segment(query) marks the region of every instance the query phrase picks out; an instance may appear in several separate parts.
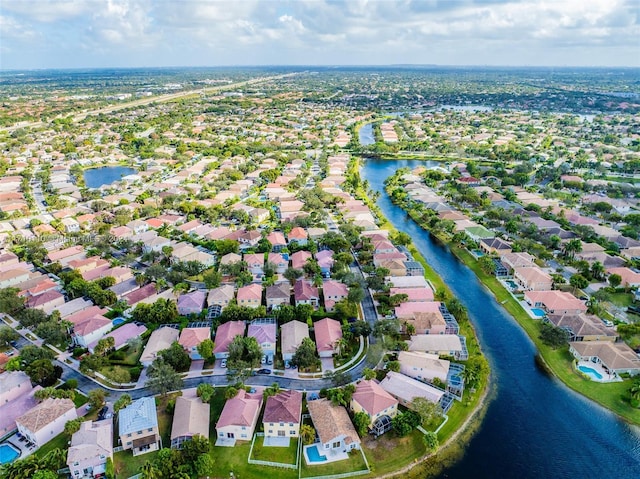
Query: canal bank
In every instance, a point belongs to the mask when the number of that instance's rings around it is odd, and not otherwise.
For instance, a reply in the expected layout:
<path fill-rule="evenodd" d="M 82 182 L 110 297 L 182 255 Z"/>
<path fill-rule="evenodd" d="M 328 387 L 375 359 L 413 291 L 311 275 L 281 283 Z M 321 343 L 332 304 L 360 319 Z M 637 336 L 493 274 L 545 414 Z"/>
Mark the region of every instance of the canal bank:
<path fill-rule="evenodd" d="M 377 204 L 382 213 L 396 229 L 410 235 L 417 249 L 465 306 L 477 331 L 482 346 L 489 359 L 496 388 L 496 398 L 488 405 L 486 415 L 477 434 L 469 442 L 463 458 L 445 471 L 446 477 L 469 477 L 492 478 L 496 476 L 529 478 L 550 477 L 596 477 L 601 475 L 635 479 L 640 456 L 640 428 L 627 424 L 605 409 L 580 396 L 540 369 L 535 363 L 536 347 L 511 316 L 504 310 L 470 270 L 453 255 L 447 246 L 435 241 L 388 198 L 384 190 L 383 180 L 403 166 L 414 167 L 425 162 L 367 160 L 362 167 L 362 179 L 367 180 L 371 189 L 380 193 Z"/>

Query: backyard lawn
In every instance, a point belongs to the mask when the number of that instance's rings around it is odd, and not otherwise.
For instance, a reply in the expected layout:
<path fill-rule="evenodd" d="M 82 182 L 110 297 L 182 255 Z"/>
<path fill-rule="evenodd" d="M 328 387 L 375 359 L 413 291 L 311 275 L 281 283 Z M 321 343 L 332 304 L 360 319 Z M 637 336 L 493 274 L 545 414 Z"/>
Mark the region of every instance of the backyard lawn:
<path fill-rule="evenodd" d="M 356 450 L 349 452 L 349 459 L 334 462 L 326 464 L 308 466 L 303 457 L 301 459 L 300 478 L 328 475 L 351 473 L 368 469 L 363 457 L 363 452 Z"/>
<path fill-rule="evenodd" d="M 157 451 L 152 452 L 134 457 L 131 451 L 128 450 L 114 453 L 114 465 L 117 479 L 126 479 L 139 473 L 142 466 L 148 461 L 153 461 L 158 453 Z"/>
<path fill-rule="evenodd" d="M 295 465 L 296 463 L 298 446 L 298 438 L 292 438 L 291 437 L 289 447 L 266 447 L 263 445 L 264 439 L 263 435 L 255 438 L 251 459 L 274 462 L 285 464 Z"/>
<path fill-rule="evenodd" d="M 389 432 L 377 439 L 369 438 L 363 439 L 363 449 L 372 468 L 372 474 L 375 476 L 396 471 L 424 455 L 425 451 L 425 446 L 422 439 L 423 435 L 420 431 L 415 430 L 406 437 L 400 438 L 394 437 L 393 432 Z"/>

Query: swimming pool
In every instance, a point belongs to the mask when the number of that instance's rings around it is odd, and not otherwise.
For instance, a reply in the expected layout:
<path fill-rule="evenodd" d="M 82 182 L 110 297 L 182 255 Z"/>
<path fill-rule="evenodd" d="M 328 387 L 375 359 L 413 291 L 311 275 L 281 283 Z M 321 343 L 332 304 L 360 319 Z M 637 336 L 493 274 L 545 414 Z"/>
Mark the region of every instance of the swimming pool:
<path fill-rule="evenodd" d="M 515 291 L 516 290 L 518 289 L 518 284 L 511 280 L 509 280 L 504 281 L 508 284 L 511 289 Z"/>
<path fill-rule="evenodd" d="M 579 370 L 592 378 L 592 379 L 601 380 L 603 379 L 603 377 L 599 372 L 594 369 L 587 366 L 581 365 L 579 365 L 578 368 Z"/>
<path fill-rule="evenodd" d="M 531 308 L 531 311 L 536 317 L 541 318 L 545 316 L 546 315 L 545 311 L 539 308 Z"/>
<path fill-rule="evenodd" d="M 127 321 L 126 320 L 126 319 L 122 317 L 117 317 L 113 319 L 112 324 L 114 327 L 122 324 Z"/>
<path fill-rule="evenodd" d="M 326 462 L 327 460 L 326 456 L 320 455 L 317 444 L 306 447 L 306 455 L 308 463 L 315 463 Z"/>
<path fill-rule="evenodd" d="M 484 255 L 484 253 L 480 250 L 476 250 L 478 249 L 474 250 L 473 249 L 473 254 L 478 258 L 483 257 Z"/>
<path fill-rule="evenodd" d="M 0 445 L 0 464 L 7 464 L 12 462 L 20 456 L 20 452 L 11 445 L 6 443 Z"/>

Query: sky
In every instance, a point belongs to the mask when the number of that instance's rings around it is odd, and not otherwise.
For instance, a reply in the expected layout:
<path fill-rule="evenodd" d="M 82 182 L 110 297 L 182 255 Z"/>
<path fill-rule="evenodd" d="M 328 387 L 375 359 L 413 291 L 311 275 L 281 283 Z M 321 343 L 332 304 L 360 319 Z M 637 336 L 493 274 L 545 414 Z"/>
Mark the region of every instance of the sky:
<path fill-rule="evenodd" d="M 640 0 L 0 0 L 0 69 L 253 65 L 383 65 L 406 64 L 540 66 L 640 66 Z"/>

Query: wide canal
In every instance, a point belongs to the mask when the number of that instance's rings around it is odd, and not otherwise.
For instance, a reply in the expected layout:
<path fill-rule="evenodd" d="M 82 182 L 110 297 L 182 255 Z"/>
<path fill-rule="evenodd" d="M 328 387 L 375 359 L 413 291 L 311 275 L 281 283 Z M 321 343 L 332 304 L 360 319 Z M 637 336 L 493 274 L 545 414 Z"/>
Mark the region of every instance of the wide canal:
<path fill-rule="evenodd" d="M 478 432 L 471 440 L 462 459 L 442 474 L 443 478 L 560 478 L 640 478 L 640 428 L 626 424 L 611 413 L 574 392 L 535 366 L 535 346 L 515 321 L 496 301 L 493 296 L 477 279 L 475 275 L 445 247 L 434 240 L 389 199 L 384 190 L 383 180 L 403 166 L 414 167 L 428 163 L 408 160 L 389 161 L 368 159 L 364 163 L 361 174 L 373 190 L 381 192 L 378 203 L 383 213 L 396 228 L 410 235 L 416 247 L 466 307 L 479 336 L 480 342 L 492 368 L 492 381 L 497 391 Z"/>

